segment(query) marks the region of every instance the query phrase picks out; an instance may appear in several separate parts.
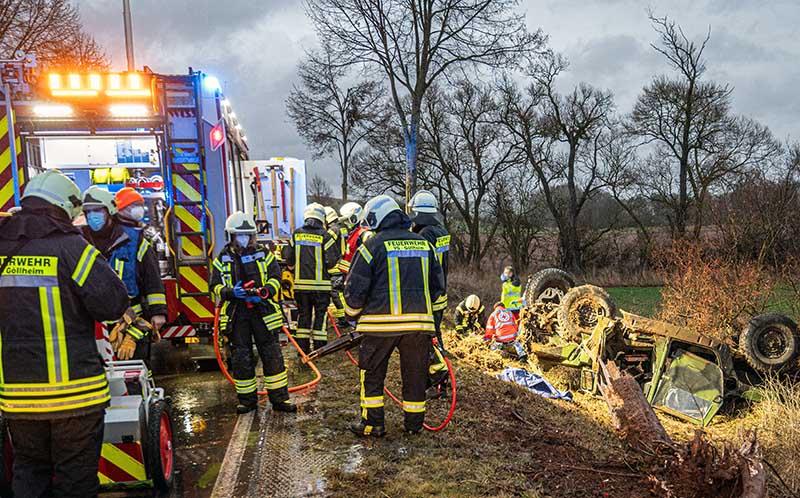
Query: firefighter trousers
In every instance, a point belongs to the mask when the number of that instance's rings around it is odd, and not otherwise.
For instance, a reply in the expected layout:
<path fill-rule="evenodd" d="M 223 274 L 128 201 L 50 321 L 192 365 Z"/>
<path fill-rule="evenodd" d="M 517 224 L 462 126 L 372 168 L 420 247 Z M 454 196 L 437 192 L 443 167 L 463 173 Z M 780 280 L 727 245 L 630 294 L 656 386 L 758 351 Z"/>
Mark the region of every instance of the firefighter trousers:
<path fill-rule="evenodd" d="M 425 413 L 427 375 L 429 358 L 430 336 L 421 332 L 417 332 L 398 336 L 384 337 L 367 333 L 359 346 L 360 392 L 361 417 L 364 424 L 373 427 L 384 426 L 384 383 L 390 358 L 395 348 L 399 350 L 400 358 L 404 420 L 405 429 L 409 431 L 418 431 L 422 429 Z"/>
<path fill-rule="evenodd" d="M 56 497 L 61 498 L 87 498 L 96 497 L 99 489 L 98 468 L 102 445 L 104 428 L 104 410 L 98 410 L 80 416 L 46 420 L 12 419 L 8 420 L 14 451 L 13 476 L 12 488 L 16 498 Z"/>
<path fill-rule="evenodd" d="M 257 384 L 255 370 L 256 361 L 252 349 L 254 341 L 262 362 L 264 378 L 264 386 L 268 392 L 269 399 L 272 404 L 280 403 L 289 399 L 287 372 L 278 339 L 279 329 L 268 330 L 264 323 L 260 312 L 252 310 L 237 310 L 234 316 L 232 325 L 229 334 L 234 381 L 239 401 L 243 405 L 251 406 L 257 404 Z"/>
<path fill-rule="evenodd" d="M 444 310 L 433 311 L 433 316 L 435 328 L 435 332 L 438 345 L 434 346 L 432 342 L 429 346 L 429 354 L 430 358 L 429 365 L 429 373 L 428 386 L 436 386 L 440 385 L 444 386 L 448 378 L 448 370 L 444 358 L 446 351 L 444 347 L 441 331 L 441 326 Z"/>
<path fill-rule="evenodd" d="M 326 327 L 327 309 L 330 302 L 330 292 L 320 291 L 297 291 L 296 289 L 295 294 L 298 310 L 298 315 L 296 337 L 298 344 L 305 353 L 309 353 L 311 349 L 311 342 L 312 338 L 315 349 L 327 344 L 327 334 Z"/>

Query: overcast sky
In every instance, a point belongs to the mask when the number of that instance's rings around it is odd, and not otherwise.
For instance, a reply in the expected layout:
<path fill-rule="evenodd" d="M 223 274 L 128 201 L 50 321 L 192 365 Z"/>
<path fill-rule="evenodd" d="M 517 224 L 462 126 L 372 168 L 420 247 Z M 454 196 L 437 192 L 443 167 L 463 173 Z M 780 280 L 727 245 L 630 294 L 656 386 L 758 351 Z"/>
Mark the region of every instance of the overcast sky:
<path fill-rule="evenodd" d="M 158 73 L 186 73 L 189 66 L 217 76 L 246 130 L 251 148 L 251 157 L 289 156 L 311 158 L 285 113 L 285 100 L 296 77 L 296 67 L 305 50 L 316 46 L 316 38 L 299 0 L 131 0 L 137 68 L 146 65 Z M 800 44 L 795 27 L 800 16 L 800 3 L 792 0 L 749 1 L 743 0 L 663 0 L 651 3 L 657 15 L 673 17 L 690 37 L 702 38 L 710 26 L 713 34 L 707 50 L 708 77 L 734 86 L 734 110 L 769 125 L 779 138 L 798 138 L 796 121 L 800 116 Z M 649 45 L 657 40 L 647 18 L 647 3 L 634 0 L 522 0 L 521 5 L 531 29 L 541 28 L 549 37 L 551 47 L 567 56 L 571 65 L 561 83 L 567 87 L 582 80 L 614 92 L 618 111 L 628 113 L 642 87 L 655 74 L 670 70 Z M 126 68 L 121 0 L 76 0 L 87 28 L 105 48 L 115 70 Z M 310 172 L 321 172 L 338 191 L 338 170 L 331 161 L 307 162 Z"/>

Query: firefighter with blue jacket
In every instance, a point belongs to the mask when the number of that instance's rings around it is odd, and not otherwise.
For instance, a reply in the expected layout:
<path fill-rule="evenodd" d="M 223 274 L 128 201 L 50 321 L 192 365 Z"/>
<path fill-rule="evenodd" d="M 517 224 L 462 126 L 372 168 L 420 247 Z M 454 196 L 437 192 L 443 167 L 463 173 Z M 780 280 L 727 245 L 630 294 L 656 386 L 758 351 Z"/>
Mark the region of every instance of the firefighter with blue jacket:
<path fill-rule="evenodd" d="M 423 237 L 409 231 L 411 223 L 408 217 L 390 196 L 381 195 L 369 200 L 364 209 L 367 224 L 376 234 L 360 246 L 354 258 L 346 281 L 344 294 L 346 313 L 352 319 L 357 319 L 356 331 L 365 336 L 359 346 L 358 360 L 360 371 L 361 393 L 361 419 L 349 428 L 358 435 L 379 437 L 385 434 L 383 389 L 390 356 L 395 349 L 399 349 L 400 357 L 405 431 L 415 434 L 422 429 L 425 413 L 430 341 L 435 332 L 433 305 L 445 292 L 441 268 L 434 250 Z"/>
<path fill-rule="evenodd" d="M 71 222 L 80 212 L 81 201 L 79 188 L 64 175 L 53 169 L 31 178 L 23 192 L 21 211 L 0 221 L 0 379 L 0 411 L 9 428 L 14 449 L 13 490 L 16 497 L 47 496 L 86 498 L 97 496 L 99 485 L 97 472 L 104 432 L 104 412 L 110 401 L 109 387 L 95 341 L 94 322 L 120 319 L 128 306 L 128 297 L 125 287 L 97 249 L 86 242 Z"/>
<path fill-rule="evenodd" d="M 107 190 L 98 186 L 91 186 L 83 193 L 83 209 L 87 224 L 82 230 L 85 238 L 101 252 L 126 286 L 130 300 L 130 306 L 138 316 L 142 316 L 152 324 L 155 334 L 166 321 L 167 311 L 165 289 L 160 274 L 158 260 L 151 242 L 144 235 L 140 221 L 144 213 L 139 212 L 137 204 L 143 205 L 143 198 L 131 188 L 122 189 L 116 196 Z M 141 330 L 132 323 L 115 353 L 120 360 L 143 359 L 149 366 L 152 337 L 150 329 Z"/>
<path fill-rule="evenodd" d="M 279 302 L 281 290 L 281 271 L 275 255 L 266 247 L 256 242 L 256 225 L 252 216 L 237 210 L 226 219 L 225 229 L 229 240 L 214 260 L 210 285 L 213 293 L 221 304 L 219 329 L 229 339 L 234 382 L 239 402 L 236 409 L 239 414 L 250 412 L 257 408 L 257 383 L 252 349 L 254 341 L 263 365 L 264 381 L 273 410 L 285 412 L 297 412 L 296 406 L 289 401 L 287 372 L 277 336 L 284 324 Z"/>

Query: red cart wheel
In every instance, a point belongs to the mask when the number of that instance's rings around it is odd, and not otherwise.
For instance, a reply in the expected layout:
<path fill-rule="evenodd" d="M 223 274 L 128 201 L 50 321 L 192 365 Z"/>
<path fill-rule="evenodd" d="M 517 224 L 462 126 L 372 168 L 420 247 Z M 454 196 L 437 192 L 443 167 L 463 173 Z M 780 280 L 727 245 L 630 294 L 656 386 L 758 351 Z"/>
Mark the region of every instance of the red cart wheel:
<path fill-rule="evenodd" d="M 156 488 L 162 491 L 166 491 L 172 486 L 174 478 L 174 453 L 170 415 L 167 403 L 162 400 L 151 404 L 148 422 L 148 441 L 146 458 L 148 463 L 148 473 Z"/>

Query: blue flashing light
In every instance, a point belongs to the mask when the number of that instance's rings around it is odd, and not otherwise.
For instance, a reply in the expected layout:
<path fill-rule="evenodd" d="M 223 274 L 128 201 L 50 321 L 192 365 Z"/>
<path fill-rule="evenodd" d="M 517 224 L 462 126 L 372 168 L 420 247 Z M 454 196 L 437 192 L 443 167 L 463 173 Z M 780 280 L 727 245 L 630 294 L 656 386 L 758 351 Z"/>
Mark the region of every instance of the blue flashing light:
<path fill-rule="evenodd" d="M 215 76 L 209 75 L 204 75 L 204 87 L 210 91 L 221 90 L 221 86 L 219 80 Z"/>

